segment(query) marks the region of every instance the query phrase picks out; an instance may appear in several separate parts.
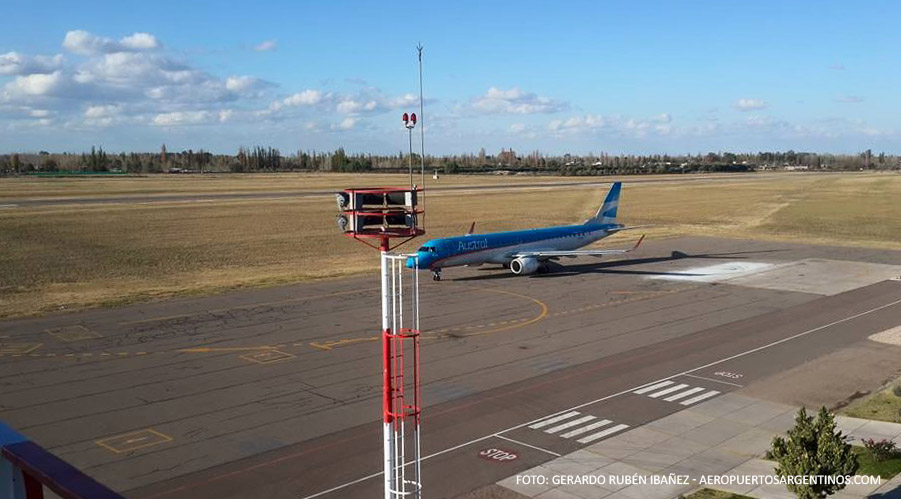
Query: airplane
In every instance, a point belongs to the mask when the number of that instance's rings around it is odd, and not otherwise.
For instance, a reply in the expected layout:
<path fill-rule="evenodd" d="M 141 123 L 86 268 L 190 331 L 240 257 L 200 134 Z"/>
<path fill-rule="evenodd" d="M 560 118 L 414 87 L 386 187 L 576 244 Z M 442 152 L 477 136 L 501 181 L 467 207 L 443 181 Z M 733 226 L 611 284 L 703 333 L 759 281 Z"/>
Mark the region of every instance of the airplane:
<path fill-rule="evenodd" d="M 584 224 L 482 234 L 474 234 L 475 221 L 466 235 L 429 240 L 417 250 L 418 261 L 412 256 L 408 257 L 405 267 L 432 270 L 434 281 L 440 281 L 442 268 L 458 266 L 477 266 L 487 263 L 501 264 L 517 275 L 549 272 L 548 261 L 566 257 L 593 256 L 597 257 L 627 253 L 637 249 L 643 239 L 643 234 L 634 246 L 628 249 L 596 249 L 582 250 L 578 249 L 618 232 L 638 228 L 643 226 L 628 227 L 617 223 L 616 219 L 622 182 L 614 182 L 595 216 L 588 220 Z"/>

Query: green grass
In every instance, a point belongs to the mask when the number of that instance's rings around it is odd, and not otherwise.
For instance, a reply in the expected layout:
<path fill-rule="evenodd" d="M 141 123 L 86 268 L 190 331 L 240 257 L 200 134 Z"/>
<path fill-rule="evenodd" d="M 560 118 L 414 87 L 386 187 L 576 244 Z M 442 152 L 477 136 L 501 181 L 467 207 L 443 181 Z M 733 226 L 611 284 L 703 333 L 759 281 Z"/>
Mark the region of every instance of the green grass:
<path fill-rule="evenodd" d="M 887 480 L 897 475 L 901 470 L 901 453 L 896 453 L 894 457 L 880 462 L 875 460 L 869 451 L 863 447 L 854 446 L 853 451 L 857 454 L 860 465 L 857 475 L 872 476 L 879 476 L 883 479 Z"/>
<path fill-rule="evenodd" d="M 752 499 L 748 496 L 707 488 L 705 488 L 686 496 L 681 496 L 685 499 Z"/>
<path fill-rule="evenodd" d="M 894 394 L 891 386 L 852 403 L 840 411 L 846 416 L 897 423 L 901 423 L 901 397 Z"/>

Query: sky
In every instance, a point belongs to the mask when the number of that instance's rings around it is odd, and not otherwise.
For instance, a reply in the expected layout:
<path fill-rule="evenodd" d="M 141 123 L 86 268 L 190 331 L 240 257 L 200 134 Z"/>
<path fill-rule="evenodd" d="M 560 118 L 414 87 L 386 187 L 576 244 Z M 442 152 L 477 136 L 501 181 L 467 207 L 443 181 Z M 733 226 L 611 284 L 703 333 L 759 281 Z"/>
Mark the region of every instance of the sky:
<path fill-rule="evenodd" d="M 768 1 L 418 2 L 179 1 L 127 2 L 5 0 L 0 42 L 0 152 L 26 151 L 79 152 L 98 144 L 108 151 L 202 150 L 234 154 L 240 146 L 273 146 L 284 154 L 344 147 L 348 152 L 397 153 L 408 148 L 401 113 L 420 110 L 416 43 L 423 44 L 426 153 L 445 154 L 513 149 L 522 154 L 537 150 L 547 154 L 747 152 L 777 150 L 853 153 L 868 149 L 901 154 L 901 29 L 901 3 L 890 1 Z"/>

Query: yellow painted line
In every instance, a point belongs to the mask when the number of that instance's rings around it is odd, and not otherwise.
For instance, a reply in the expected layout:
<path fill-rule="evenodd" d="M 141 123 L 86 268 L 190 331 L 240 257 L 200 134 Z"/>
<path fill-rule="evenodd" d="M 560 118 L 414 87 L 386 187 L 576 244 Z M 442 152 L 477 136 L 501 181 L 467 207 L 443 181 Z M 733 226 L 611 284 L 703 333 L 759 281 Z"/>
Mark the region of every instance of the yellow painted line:
<path fill-rule="evenodd" d="M 23 354 L 29 354 L 35 351 L 41 347 L 44 343 L 23 343 L 19 344 L 0 344 L 0 352 L 8 354 L 22 355 Z"/>
<path fill-rule="evenodd" d="M 322 350 L 330 350 L 333 348 L 350 344 L 363 342 L 378 341 L 381 337 L 376 336 L 374 337 L 370 337 L 346 339 L 322 342 L 310 342 L 309 345 Z"/>
<path fill-rule="evenodd" d="M 128 452 L 151 446 L 173 441 L 173 438 L 151 428 L 146 429 L 96 440 L 95 444 L 105 448 L 117 454 Z M 147 442 L 150 437 L 155 437 L 155 440 Z M 137 445 L 132 445 L 139 442 L 146 442 L 141 444 Z M 119 443 L 127 445 L 115 445 Z"/>
<path fill-rule="evenodd" d="M 270 350 L 260 351 L 255 353 L 247 354 L 239 356 L 240 358 L 260 364 L 270 364 L 297 357 L 295 355 L 277 350 L 272 349 Z"/>
<path fill-rule="evenodd" d="M 256 347 L 200 347 L 175 350 L 176 352 L 189 353 L 199 353 L 222 352 L 245 351 L 252 351 L 257 350 L 261 351 L 268 350 L 273 350 L 277 348 L 273 346 L 258 346 Z"/>
<path fill-rule="evenodd" d="M 510 291 L 490 288 L 474 288 L 484 291 L 501 293 L 526 299 L 531 301 L 540 307 L 540 311 L 536 316 L 529 319 L 519 319 L 513 324 L 484 331 L 474 332 L 463 335 L 465 336 L 473 336 L 491 334 L 516 328 L 518 328 L 538 322 L 544 319 L 548 316 L 548 308 L 547 304 L 540 300 L 526 295 Z"/>

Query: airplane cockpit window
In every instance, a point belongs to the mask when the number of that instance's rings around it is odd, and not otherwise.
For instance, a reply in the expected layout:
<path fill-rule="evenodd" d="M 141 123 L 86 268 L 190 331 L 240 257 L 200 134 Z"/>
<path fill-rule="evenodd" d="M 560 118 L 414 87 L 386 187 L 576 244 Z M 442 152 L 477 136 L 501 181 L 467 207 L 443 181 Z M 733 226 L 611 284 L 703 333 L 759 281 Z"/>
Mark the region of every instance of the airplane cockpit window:
<path fill-rule="evenodd" d="M 424 247 L 421 247 L 416 251 L 421 252 L 428 252 L 435 253 L 435 248 L 426 246 L 422 246 Z"/>

